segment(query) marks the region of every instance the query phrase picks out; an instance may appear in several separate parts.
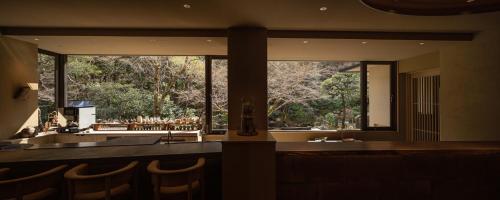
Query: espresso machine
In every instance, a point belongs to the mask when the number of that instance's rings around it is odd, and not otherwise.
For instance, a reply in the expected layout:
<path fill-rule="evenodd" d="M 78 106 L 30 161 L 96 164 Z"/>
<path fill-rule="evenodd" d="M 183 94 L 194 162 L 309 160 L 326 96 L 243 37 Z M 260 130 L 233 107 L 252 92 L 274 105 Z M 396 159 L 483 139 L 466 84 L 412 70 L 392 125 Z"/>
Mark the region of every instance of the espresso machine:
<path fill-rule="evenodd" d="M 68 101 L 68 107 L 64 107 L 63 114 L 64 117 L 67 121 L 67 126 L 59 128 L 58 132 L 67 133 L 76 133 L 82 130 L 89 128 L 91 125 L 96 123 L 96 108 L 88 101 Z"/>

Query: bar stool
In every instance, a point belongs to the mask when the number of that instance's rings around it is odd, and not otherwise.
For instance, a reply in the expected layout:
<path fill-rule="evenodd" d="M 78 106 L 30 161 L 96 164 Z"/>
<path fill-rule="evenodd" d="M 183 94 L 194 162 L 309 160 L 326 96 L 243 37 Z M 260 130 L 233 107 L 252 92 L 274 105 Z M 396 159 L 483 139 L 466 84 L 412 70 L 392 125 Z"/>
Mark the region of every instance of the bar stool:
<path fill-rule="evenodd" d="M 173 170 L 164 170 L 160 169 L 160 162 L 157 160 L 152 161 L 148 166 L 147 169 L 152 175 L 152 181 L 154 189 L 154 200 L 160 200 L 162 195 L 170 195 L 186 193 L 188 200 L 192 200 L 193 192 L 200 192 L 201 199 L 204 199 L 204 172 L 205 158 L 199 158 L 196 164 L 192 166 L 186 168 Z"/>
<path fill-rule="evenodd" d="M 0 180 L 0 199 L 15 199 L 19 200 L 26 199 L 34 200 L 41 199 L 46 199 L 49 197 L 57 198 L 55 196 L 58 192 L 61 187 L 63 178 L 63 171 L 68 165 L 61 165 L 56 167 L 40 173 L 33 175 L 19 178 L 4 180 Z M 10 170 L 7 168 L 2 168 L 0 172 L 6 175 Z"/>
<path fill-rule="evenodd" d="M 6 174 L 7 176 L 7 174 L 10 170 L 10 168 L 0 168 L 0 179 L 4 177 Z"/>
<path fill-rule="evenodd" d="M 109 172 L 98 174 L 87 174 L 88 168 L 88 164 L 81 164 L 71 169 L 64 174 L 68 184 L 68 198 L 77 200 L 104 199 L 108 200 L 115 197 L 126 195 L 133 191 L 134 195 L 134 199 L 137 199 L 137 191 L 136 180 L 134 180 L 135 169 L 139 163 L 138 161 L 134 161 L 122 168 Z M 134 187 L 130 186 L 132 181 L 134 183 Z"/>

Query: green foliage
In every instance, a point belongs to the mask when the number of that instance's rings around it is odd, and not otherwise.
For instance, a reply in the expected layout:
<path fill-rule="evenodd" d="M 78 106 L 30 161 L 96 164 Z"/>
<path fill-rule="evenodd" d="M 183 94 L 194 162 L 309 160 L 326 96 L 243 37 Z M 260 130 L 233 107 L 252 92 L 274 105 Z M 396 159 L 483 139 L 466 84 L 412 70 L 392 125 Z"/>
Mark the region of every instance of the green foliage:
<path fill-rule="evenodd" d="M 359 73 L 335 73 L 333 76 L 323 81 L 321 85 L 322 91 L 323 92 L 331 97 L 335 107 L 339 108 L 335 114 L 339 115 L 340 120 L 343 128 L 345 128 L 347 121 L 353 122 L 355 117 L 359 115 L 360 97 L 360 92 Z"/>
<path fill-rule="evenodd" d="M 134 118 L 138 115 L 151 115 L 151 109 L 150 111 L 152 95 L 133 87 L 133 85 L 128 84 L 124 85 L 119 83 L 104 82 L 102 83 L 97 83 L 89 85 L 87 91 L 88 100 L 90 100 L 96 105 L 98 118 L 103 119 L 129 119 Z"/>
<path fill-rule="evenodd" d="M 205 79 L 204 58 L 200 56 L 69 56 L 67 66 L 68 100 L 90 100 L 96 105 L 97 119 L 134 119 L 137 115 L 150 116 L 158 116 L 168 119 L 174 119 L 194 116 L 203 117 L 205 105 Z M 269 93 L 268 106 L 268 116 L 273 127 L 313 127 L 323 129 L 337 129 L 339 122 L 344 127 L 349 126 L 359 118 L 360 108 L 360 102 L 359 73 L 338 72 L 350 67 L 344 62 L 270 61 L 268 69 L 268 89 Z M 228 114 L 227 109 L 227 62 L 214 62 L 212 81 L 213 122 L 214 128 L 222 128 L 227 127 Z"/>
<path fill-rule="evenodd" d="M 137 115 L 154 116 L 155 101 L 159 111 L 159 117 L 173 119 L 181 117 L 187 117 L 200 116 L 203 111 L 204 105 L 204 65 L 202 57 L 192 56 L 70 56 L 67 63 L 68 95 L 68 100 L 91 100 L 96 106 L 97 118 L 106 120 L 123 119 L 134 119 Z M 160 77 L 159 83 L 154 80 L 155 74 Z"/>

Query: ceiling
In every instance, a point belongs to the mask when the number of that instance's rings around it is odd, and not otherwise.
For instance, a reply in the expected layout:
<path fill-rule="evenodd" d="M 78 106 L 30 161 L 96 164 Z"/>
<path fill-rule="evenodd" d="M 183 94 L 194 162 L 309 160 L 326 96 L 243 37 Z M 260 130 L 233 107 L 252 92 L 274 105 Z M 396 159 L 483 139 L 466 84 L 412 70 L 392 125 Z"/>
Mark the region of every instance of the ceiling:
<path fill-rule="evenodd" d="M 500 12 L 469 15 L 446 16 L 432 17 L 400 15 L 375 10 L 364 5 L 359 0 L 248 0 L 244 1 L 224 0 L 108 0 L 90 0 L 78 1 L 56 0 L 45 1 L 35 0 L 0 0 L 0 26 L 72 27 L 143 28 L 226 28 L 232 26 L 246 24 L 263 26 L 270 29 L 305 30 L 362 30 L 385 31 L 479 31 L 497 26 L 500 19 Z M 326 11 L 320 11 L 320 7 L 327 7 Z M 189 4 L 190 8 L 184 8 L 183 4 Z"/>
<path fill-rule="evenodd" d="M 226 38 L 197 38 L 191 37 L 187 38 L 179 37 L 120 37 L 98 36 L 8 36 L 18 39 L 37 44 L 39 48 L 63 54 L 122 55 L 227 55 L 227 42 Z M 346 39 L 292 39 L 270 38 L 268 41 L 268 59 L 275 60 L 344 60 L 348 61 L 369 60 L 397 60 L 436 51 L 443 46 L 459 44 L 464 42 L 426 41 L 402 40 L 368 40 Z"/>
<path fill-rule="evenodd" d="M 364 4 L 376 9 L 382 10 L 388 12 L 412 15 L 433 16 L 456 15 L 467 13 L 479 13 L 496 11 L 500 10 L 500 0 L 361 0 Z"/>
<path fill-rule="evenodd" d="M 165 0 L 93 0 L 77 1 L 55 0 L 48 1 L 30 0 L 0 0 L 0 27 L 49 27 L 134 28 L 197 28 L 223 29 L 238 25 L 250 25 L 263 26 L 271 30 L 337 30 L 360 31 L 412 31 L 457 32 L 467 31 L 478 32 L 496 28 L 500 19 L 500 12 L 450 16 L 416 16 L 402 15 L 379 11 L 365 6 L 357 0 L 251 0 L 245 1 L 223 0 Z M 184 37 L 116 37 L 92 36 L 10 36 L 15 38 L 38 44 L 40 48 L 60 53 L 73 54 L 117 54 L 140 55 L 225 55 L 227 50 L 225 38 Z M 442 46 L 461 42 L 394 40 L 317 39 L 289 39 L 269 38 L 268 43 L 268 59 L 303 60 L 397 60 L 438 50 Z M 320 7 L 326 7 L 326 11 L 321 11 Z M 190 8 L 185 8 L 184 4 L 189 4 Z"/>

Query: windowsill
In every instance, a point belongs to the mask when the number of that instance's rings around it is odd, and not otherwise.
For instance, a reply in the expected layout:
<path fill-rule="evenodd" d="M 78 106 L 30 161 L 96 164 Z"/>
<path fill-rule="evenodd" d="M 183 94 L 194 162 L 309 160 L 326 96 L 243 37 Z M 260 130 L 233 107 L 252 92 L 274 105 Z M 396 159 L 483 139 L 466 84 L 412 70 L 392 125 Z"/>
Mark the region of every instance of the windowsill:
<path fill-rule="evenodd" d="M 357 133 L 374 132 L 398 132 L 394 130 L 268 130 L 268 132 L 274 133 L 278 132 L 289 133 L 304 133 L 302 132 L 311 133 L 346 133 L 353 132 Z"/>

